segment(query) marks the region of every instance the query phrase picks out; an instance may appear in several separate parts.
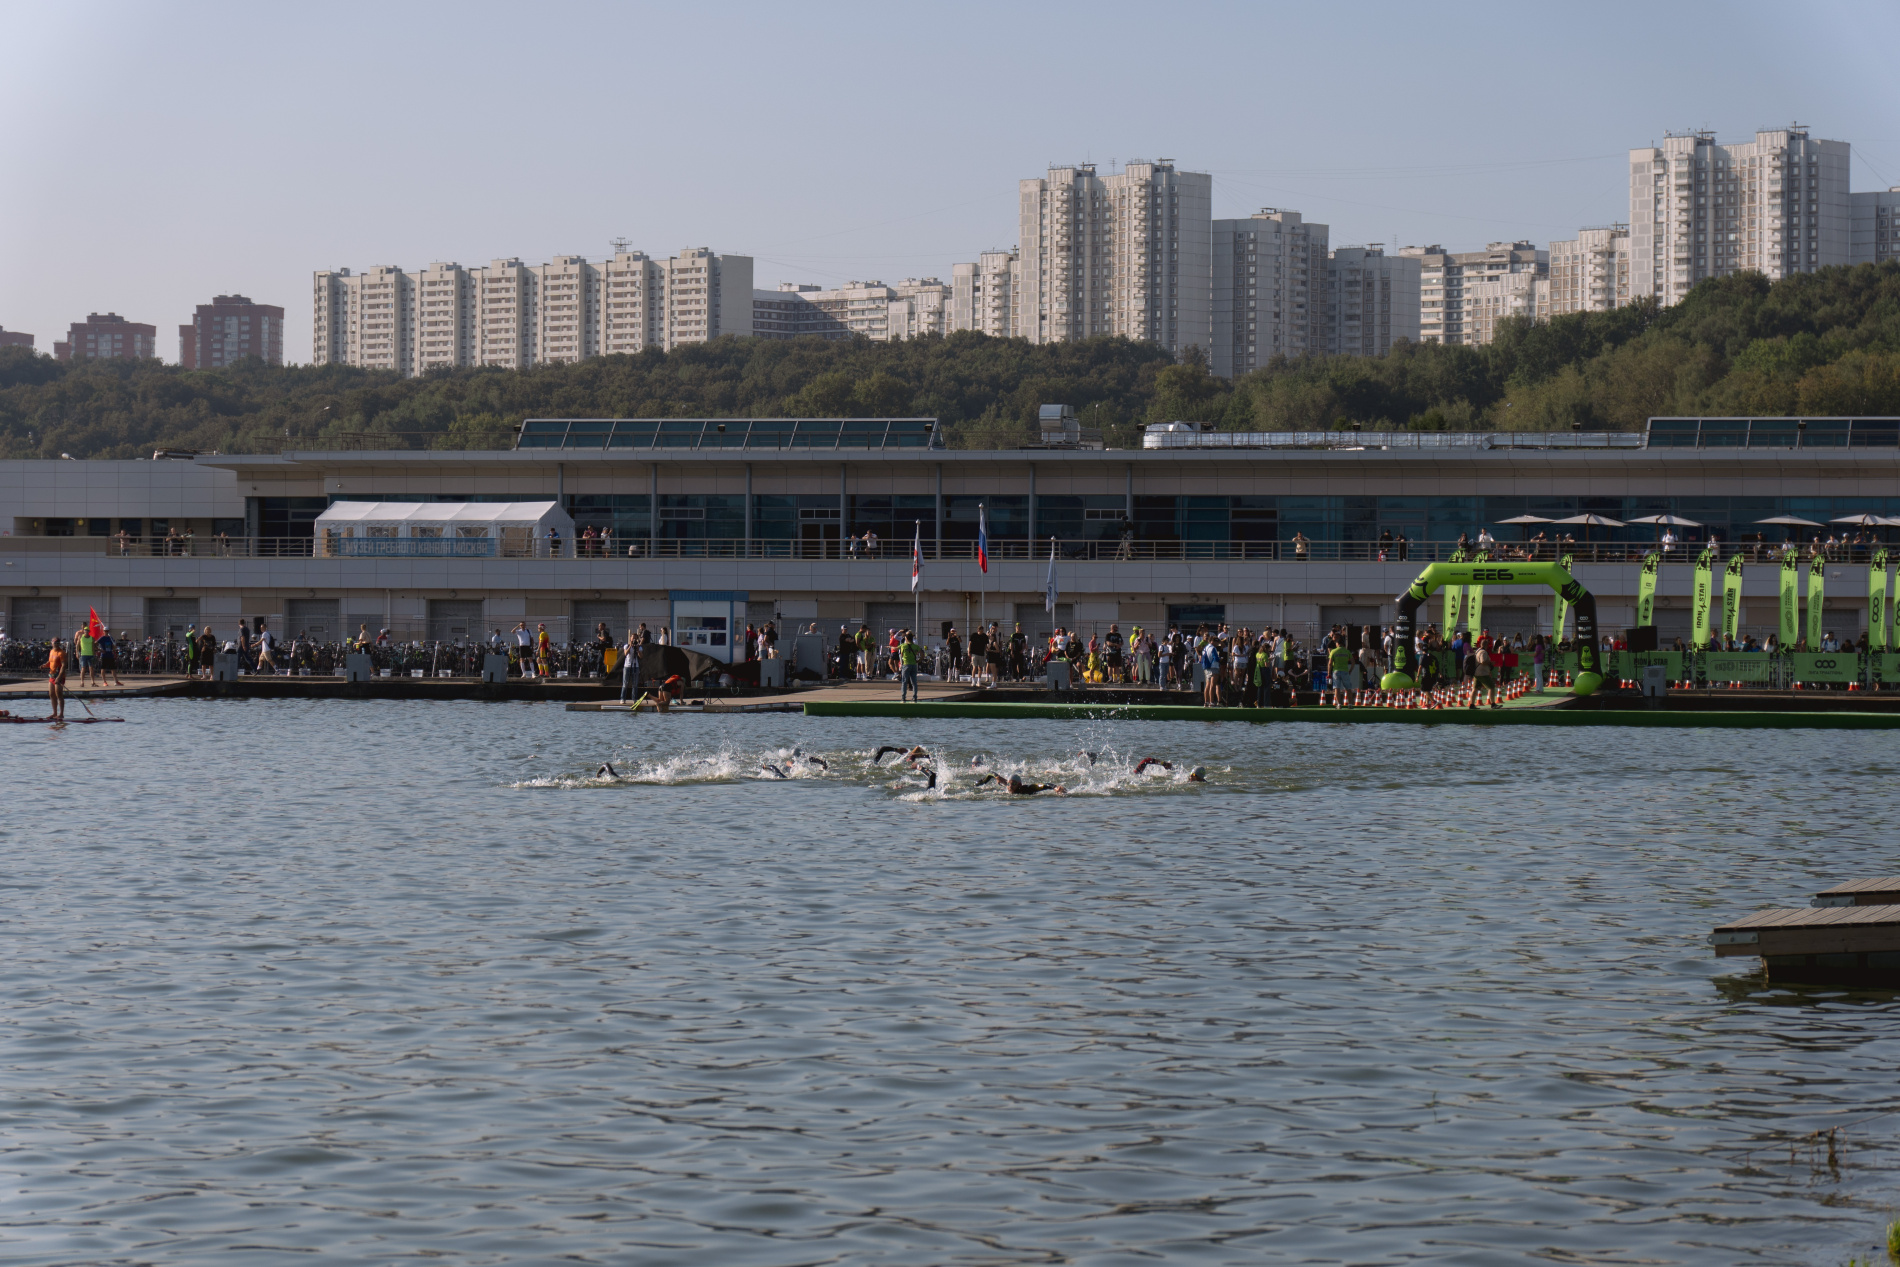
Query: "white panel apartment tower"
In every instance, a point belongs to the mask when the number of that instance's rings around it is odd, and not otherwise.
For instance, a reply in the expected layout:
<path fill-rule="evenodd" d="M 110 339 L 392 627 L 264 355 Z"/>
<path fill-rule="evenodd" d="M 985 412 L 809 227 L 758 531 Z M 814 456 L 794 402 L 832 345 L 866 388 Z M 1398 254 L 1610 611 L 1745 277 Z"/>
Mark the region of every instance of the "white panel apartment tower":
<path fill-rule="evenodd" d="M 1021 334 L 1034 342 L 1055 342 L 1109 333 L 1159 343 L 1179 357 L 1189 345 L 1209 350 L 1212 340 L 1212 255 L 1211 176 L 1178 171 L 1166 160 L 1129 163 L 1122 172 L 1102 179 L 1089 164 L 1050 168 L 1047 177 L 1022 181 L 1019 186 Z"/>
<path fill-rule="evenodd" d="M 1011 337 L 1017 334 L 1018 280 L 1021 262 L 1016 251 L 984 251 L 975 263 L 956 264 L 952 266 L 950 331 L 972 330 L 996 337 Z"/>
<path fill-rule="evenodd" d="M 313 278 L 313 364 L 339 363 L 411 373 L 413 300 L 411 278 L 395 266 L 376 266 L 359 275 L 347 269 L 318 271 Z"/>
<path fill-rule="evenodd" d="M 1304 220 L 1299 212 L 1265 208 L 1252 217 L 1213 222 L 1213 285 L 1211 371 L 1231 379 L 1265 366 L 1276 354 L 1294 358 L 1326 352 L 1330 335 L 1327 315 L 1329 226 Z"/>
<path fill-rule="evenodd" d="M 1700 280 L 1742 270 L 1759 271 L 1772 280 L 1851 261 L 1849 173 L 1851 150 L 1847 142 L 1811 139 L 1803 127 L 1758 131 L 1752 143 L 1722 146 L 1707 132 L 1667 136 L 1662 146 L 1630 150 L 1631 297 L 1653 296 L 1665 305 L 1675 303 Z"/>
<path fill-rule="evenodd" d="M 316 363 L 343 363 L 415 373 L 442 366 L 497 366 L 513 368 L 699 342 L 725 334 L 749 335 L 752 331 L 752 259 L 694 247 L 667 261 L 624 250 L 599 265 L 579 255 L 560 256 L 543 265 L 526 265 L 519 259 L 499 259 L 480 269 L 439 262 L 413 274 L 386 265 L 355 276 L 347 268 L 313 275 L 313 358 Z"/>

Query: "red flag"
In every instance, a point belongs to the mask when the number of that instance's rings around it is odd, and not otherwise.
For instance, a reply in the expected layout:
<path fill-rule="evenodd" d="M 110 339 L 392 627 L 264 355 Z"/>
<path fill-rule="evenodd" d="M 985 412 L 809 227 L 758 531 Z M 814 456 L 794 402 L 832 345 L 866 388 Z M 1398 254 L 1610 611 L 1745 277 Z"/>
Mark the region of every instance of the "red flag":
<path fill-rule="evenodd" d="M 96 640 L 102 636 L 104 631 L 95 609 L 89 607 L 88 636 Z"/>

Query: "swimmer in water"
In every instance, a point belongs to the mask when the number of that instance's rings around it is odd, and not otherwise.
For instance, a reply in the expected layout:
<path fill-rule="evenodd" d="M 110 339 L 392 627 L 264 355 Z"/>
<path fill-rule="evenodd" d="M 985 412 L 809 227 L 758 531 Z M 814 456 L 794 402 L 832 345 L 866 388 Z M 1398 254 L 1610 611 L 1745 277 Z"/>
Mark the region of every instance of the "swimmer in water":
<path fill-rule="evenodd" d="M 1091 766 L 1096 765 L 1098 760 L 1098 753 L 1085 751 L 1079 755 L 1086 757 Z"/>
<path fill-rule="evenodd" d="M 1139 761 L 1134 770 L 1134 775 L 1141 775 L 1149 766 L 1157 766 L 1165 770 L 1171 771 L 1174 767 L 1172 763 L 1162 759 L 1147 756 Z"/>
<path fill-rule="evenodd" d="M 879 748 L 873 758 L 873 765 L 879 764 L 886 755 L 894 753 L 898 754 L 914 767 L 919 760 L 927 758 L 929 754 L 920 746 L 916 746 L 906 749 L 900 746 L 885 745 Z"/>
<path fill-rule="evenodd" d="M 817 756 L 804 754 L 801 748 L 795 746 L 791 751 L 790 760 L 801 761 L 808 765 L 814 765 L 829 772 L 829 764 L 822 758 Z M 790 768 L 789 760 L 786 769 Z"/>
<path fill-rule="evenodd" d="M 606 777 L 616 779 L 620 779 L 618 773 L 610 762 L 606 762 L 598 769 L 596 777 Z"/>
<path fill-rule="evenodd" d="M 1034 796 L 1039 792 L 1055 792 L 1061 796 L 1068 796 L 1068 788 L 1057 783 L 1024 783 L 1021 775 L 1009 775 L 1009 783 L 1004 787 L 1011 796 Z M 1001 783 L 1001 779 L 997 779 L 997 783 Z"/>
<path fill-rule="evenodd" d="M 1196 766 L 1190 772 L 1187 777 L 1188 781 L 1193 782 L 1205 783 L 1207 781 L 1205 767 L 1201 766 Z"/>
<path fill-rule="evenodd" d="M 761 771 L 776 779 L 787 779 L 789 776 L 785 770 L 777 766 L 767 763 L 761 763 Z"/>

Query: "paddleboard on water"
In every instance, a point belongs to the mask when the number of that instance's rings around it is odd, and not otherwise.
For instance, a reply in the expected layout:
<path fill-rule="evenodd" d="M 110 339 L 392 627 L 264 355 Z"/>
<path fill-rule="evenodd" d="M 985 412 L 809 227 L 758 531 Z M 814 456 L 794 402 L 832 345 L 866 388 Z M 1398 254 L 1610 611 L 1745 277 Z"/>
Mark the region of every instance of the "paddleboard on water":
<path fill-rule="evenodd" d="M 0 718 L 0 724 L 44 724 L 48 723 L 85 724 L 115 722 L 122 722 L 126 719 L 114 717 L 31 717 L 5 716 Z"/>

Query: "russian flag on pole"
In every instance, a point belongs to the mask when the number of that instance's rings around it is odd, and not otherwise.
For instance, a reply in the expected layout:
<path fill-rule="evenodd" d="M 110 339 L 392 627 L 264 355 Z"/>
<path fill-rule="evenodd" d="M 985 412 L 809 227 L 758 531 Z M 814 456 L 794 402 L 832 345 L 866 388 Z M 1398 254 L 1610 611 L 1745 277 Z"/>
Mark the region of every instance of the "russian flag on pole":
<path fill-rule="evenodd" d="M 987 528 L 986 511 L 982 504 L 979 504 L 979 531 L 977 541 L 977 560 L 981 571 L 987 574 Z"/>

